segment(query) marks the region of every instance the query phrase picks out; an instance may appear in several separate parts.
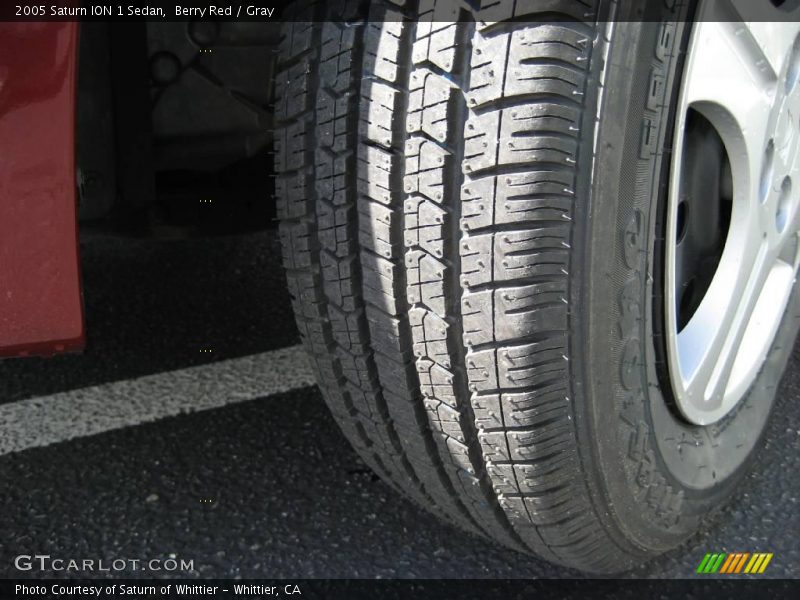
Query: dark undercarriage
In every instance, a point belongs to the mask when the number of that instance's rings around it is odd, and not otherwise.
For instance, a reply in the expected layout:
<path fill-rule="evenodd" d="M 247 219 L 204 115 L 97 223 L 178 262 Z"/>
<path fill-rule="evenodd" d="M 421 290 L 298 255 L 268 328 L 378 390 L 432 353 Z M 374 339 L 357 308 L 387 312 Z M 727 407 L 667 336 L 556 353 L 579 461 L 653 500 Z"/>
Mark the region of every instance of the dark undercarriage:
<path fill-rule="evenodd" d="M 81 28 L 77 121 L 79 212 L 82 231 L 170 237 L 193 235 L 237 233 L 270 227 L 275 219 L 272 170 L 272 95 L 275 53 L 280 28 L 272 23 L 188 21 L 184 22 L 109 23 L 87 22 Z"/>

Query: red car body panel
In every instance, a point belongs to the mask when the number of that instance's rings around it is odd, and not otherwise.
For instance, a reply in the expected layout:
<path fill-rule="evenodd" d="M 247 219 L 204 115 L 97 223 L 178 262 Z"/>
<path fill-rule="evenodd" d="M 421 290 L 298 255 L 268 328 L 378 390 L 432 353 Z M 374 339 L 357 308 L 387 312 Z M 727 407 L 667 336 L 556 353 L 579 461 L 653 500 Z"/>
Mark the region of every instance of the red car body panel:
<path fill-rule="evenodd" d="M 0 356 L 44 355 L 81 349 L 84 344 L 84 325 L 78 254 L 76 199 L 75 132 L 78 24 L 74 22 L 6 23 L 0 23 Z"/>

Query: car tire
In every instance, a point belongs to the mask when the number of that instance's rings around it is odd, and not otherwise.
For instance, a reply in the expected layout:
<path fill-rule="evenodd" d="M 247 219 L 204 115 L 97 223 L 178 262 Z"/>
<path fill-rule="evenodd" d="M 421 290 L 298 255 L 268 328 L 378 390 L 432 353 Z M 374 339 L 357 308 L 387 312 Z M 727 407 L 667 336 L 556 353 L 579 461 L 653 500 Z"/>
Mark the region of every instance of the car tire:
<path fill-rule="evenodd" d="M 721 422 L 705 427 L 688 424 L 674 408 L 664 370 L 661 278 L 669 151 L 684 52 L 691 29 L 690 16 L 639 3 L 598 3 L 593 9 L 578 1 L 502 2 L 480 12 L 446 0 L 429 0 L 410 8 L 375 2 L 361 15 L 356 4 L 331 2 L 298 4 L 282 39 L 276 88 L 276 185 L 284 260 L 298 326 L 331 411 L 357 452 L 391 487 L 460 528 L 546 560 L 592 573 L 621 572 L 684 542 L 730 497 L 755 453 L 797 330 L 799 306 L 794 292 L 776 340 L 747 398 Z"/>

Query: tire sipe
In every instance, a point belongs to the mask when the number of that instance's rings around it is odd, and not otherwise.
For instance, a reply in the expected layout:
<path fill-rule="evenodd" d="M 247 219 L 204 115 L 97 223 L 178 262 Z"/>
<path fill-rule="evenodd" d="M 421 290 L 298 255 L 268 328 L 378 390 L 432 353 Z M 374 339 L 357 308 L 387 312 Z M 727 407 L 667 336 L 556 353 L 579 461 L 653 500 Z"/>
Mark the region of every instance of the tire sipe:
<path fill-rule="evenodd" d="M 282 38 L 277 89 L 276 171 L 284 260 L 297 322 L 327 404 L 357 452 L 390 486 L 460 528 L 547 560 L 593 573 L 621 572 L 682 543 L 731 494 L 758 445 L 796 330 L 797 319 L 786 318 L 760 375 L 746 399 L 726 419 L 708 427 L 689 425 L 672 406 L 663 358 L 661 281 L 668 158 L 683 56 L 691 28 L 687 14 L 633 12 L 643 4 L 555 0 L 500 2 L 484 12 L 450 0 L 424 0 L 404 6 L 377 2 L 368 5 L 328 2 L 299 4 Z M 799 313 L 794 298 L 787 311 Z"/>

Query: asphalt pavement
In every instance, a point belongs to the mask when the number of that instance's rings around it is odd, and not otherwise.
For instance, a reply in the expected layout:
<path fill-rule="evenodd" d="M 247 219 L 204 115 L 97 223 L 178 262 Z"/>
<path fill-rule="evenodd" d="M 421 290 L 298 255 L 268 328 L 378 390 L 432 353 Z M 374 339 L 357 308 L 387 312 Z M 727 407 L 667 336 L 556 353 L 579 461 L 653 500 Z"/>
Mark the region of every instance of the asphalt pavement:
<path fill-rule="evenodd" d="M 235 237 L 158 241 L 96 237 L 82 244 L 88 347 L 84 354 L 0 362 L 0 481 L 0 578 L 41 574 L 16 571 L 13 558 L 21 554 L 45 553 L 55 557 L 183 559 L 193 564 L 183 575 L 194 577 L 299 578 L 438 578 L 577 577 L 581 574 L 504 549 L 455 530 L 395 494 L 366 468 L 349 446 L 328 413 L 302 358 L 282 274 L 275 232 Z M 705 552 L 765 551 L 775 553 L 765 577 L 800 577 L 800 548 L 797 541 L 800 458 L 800 349 L 796 349 L 781 387 L 760 460 L 730 504 L 709 527 L 688 544 L 625 576 L 653 578 L 691 578 Z M 119 575 L 148 577 L 154 574 L 123 570 Z"/>

